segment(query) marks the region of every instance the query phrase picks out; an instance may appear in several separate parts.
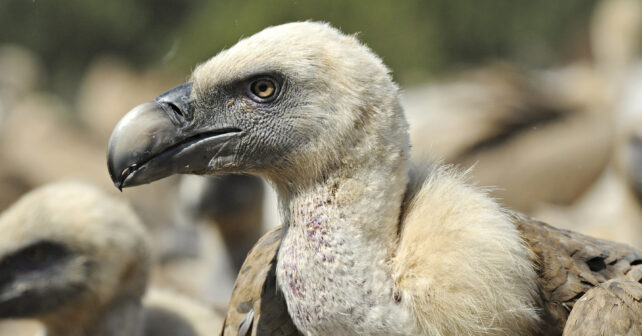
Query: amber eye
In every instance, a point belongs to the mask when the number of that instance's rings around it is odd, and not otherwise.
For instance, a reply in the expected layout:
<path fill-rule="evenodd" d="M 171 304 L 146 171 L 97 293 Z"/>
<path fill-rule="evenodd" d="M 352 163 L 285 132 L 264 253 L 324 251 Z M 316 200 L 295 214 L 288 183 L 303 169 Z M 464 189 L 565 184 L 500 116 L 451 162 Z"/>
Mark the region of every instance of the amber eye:
<path fill-rule="evenodd" d="M 269 78 L 262 78 L 254 81 L 250 84 L 250 90 L 252 94 L 256 96 L 260 101 L 264 101 L 269 100 L 275 96 L 277 92 L 277 85 L 275 81 Z"/>

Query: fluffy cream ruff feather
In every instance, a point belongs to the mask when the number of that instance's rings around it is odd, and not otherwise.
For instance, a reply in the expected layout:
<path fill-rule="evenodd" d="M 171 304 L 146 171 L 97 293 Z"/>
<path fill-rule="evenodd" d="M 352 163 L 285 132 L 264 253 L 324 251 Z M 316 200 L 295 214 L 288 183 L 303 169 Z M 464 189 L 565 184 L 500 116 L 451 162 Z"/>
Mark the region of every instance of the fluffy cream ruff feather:
<path fill-rule="evenodd" d="M 429 168 L 409 202 L 402 224 L 398 248 L 391 262 L 393 277 L 401 295 L 403 304 L 416 315 L 422 335 L 524 335 L 524 331 L 536 332 L 536 327 L 540 321 L 536 308 L 537 296 L 536 274 L 531 251 L 527 248 L 518 231 L 495 201 L 483 191 L 467 184 L 465 175 L 450 167 L 435 165 Z"/>

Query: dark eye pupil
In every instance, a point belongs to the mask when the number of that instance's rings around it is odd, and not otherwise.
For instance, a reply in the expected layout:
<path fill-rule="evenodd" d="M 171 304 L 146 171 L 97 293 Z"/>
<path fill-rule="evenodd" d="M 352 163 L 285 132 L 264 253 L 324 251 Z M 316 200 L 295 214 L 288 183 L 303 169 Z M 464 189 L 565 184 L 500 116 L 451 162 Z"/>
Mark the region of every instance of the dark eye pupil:
<path fill-rule="evenodd" d="M 253 82 L 252 83 L 250 88 L 252 93 L 259 99 L 267 99 L 272 97 L 275 95 L 277 88 L 276 83 L 270 80 L 264 79 L 260 79 Z"/>

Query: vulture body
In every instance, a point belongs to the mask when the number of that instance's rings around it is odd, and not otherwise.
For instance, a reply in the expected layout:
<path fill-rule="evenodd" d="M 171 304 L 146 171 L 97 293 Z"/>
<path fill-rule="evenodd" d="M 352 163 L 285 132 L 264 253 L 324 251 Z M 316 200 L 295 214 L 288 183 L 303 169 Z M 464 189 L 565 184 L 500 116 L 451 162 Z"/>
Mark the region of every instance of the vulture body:
<path fill-rule="evenodd" d="M 491 196 L 501 199 L 504 205 L 514 210 L 529 213 L 541 203 L 568 204 L 579 198 L 599 176 L 608 162 L 613 135 L 611 116 L 603 93 L 608 91 L 593 70 L 586 66 L 577 66 L 540 72 L 520 70 L 507 64 L 493 64 L 460 73 L 436 83 L 404 91 L 402 101 L 410 126 L 409 130 L 412 146 L 412 157 L 432 157 L 465 167 L 471 167 L 471 178 L 476 184 L 495 187 L 490 192 Z"/>
<path fill-rule="evenodd" d="M 79 182 L 61 182 L 39 188 L 27 194 L 4 212 L 0 218 L 0 318 L 33 318 L 42 323 L 48 336 L 124 336 L 163 335 L 186 336 L 211 335 L 220 328 L 221 320 L 209 309 L 175 294 L 154 289 L 145 294 L 151 264 L 149 246 L 144 228 L 129 206 L 108 196 L 94 187 Z"/>
<path fill-rule="evenodd" d="M 263 180 L 255 176 L 233 174 L 210 178 L 200 178 L 193 176 L 185 176 L 181 181 L 180 187 L 181 195 L 179 200 L 188 215 L 193 221 L 216 226 L 221 233 L 226 249 L 230 255 L 234 274 L 238 272 L 248 252 L 265 231 L 263 231 L 263 205 L 265 188 Z"/>
<path fill-rule="evenodd" d="M 545 322 L 537 334 L 546 335 L 566 335 L 612 335 L 639 335 L 642 324 L 642 267 L 642 253 L 625 245 L 597 239 L 566 230 L 558 229 L 544 223 L 513 213 L 510 220 L 518 227 L 521 236 L 533 252 L 537 273 L 538 293 Z M 237 278 L 224 325 L 222 335 L 300 335 L 287 312 L 283 296 L 277 292 L 274 270 L 282 233 L 281 228 L 277 228 L 264 235 L 250 252 Z M 607 321 L 612 319 L 615 323 L 605 323 L 601 314 L 609 312 Z M 613 327 L 620 327 L 614 331 L 609 329 Z"/>
<path fill-rule="evenodd" d="M 252 173 L 268 179 L 276 188 L 284 224 L 281 233 L 272 232 L 251 252 L 240 272 L 224 333 L 229 334 L 276 334 L 296 331 L 308 335 L 545 335 L 561 333 L 574 302 L 606 279 L 626 279 L 633 284 L 642 255 L 633 249 L 554 229 L 507 212 L 481 189 L 472 186 L 453 168 L 430 164 L 425 170 L 410 170 L 408 128 L 399 100 L 398 89 L 380 59 L 355 39 L 325 24 L 306 22 L 270 27 L 218 54 L 195 70 L 191 81 L 162 94 L 154 101 L 137 106 L 120 121 L 111 136 L 108 152 L 108 168 L 115 185 L 120 188 L 148 183 L 173 174 Z M 617 324 L 628 316 L 640 320 L 640 312 L 632 311 L 602 322 Z"/>

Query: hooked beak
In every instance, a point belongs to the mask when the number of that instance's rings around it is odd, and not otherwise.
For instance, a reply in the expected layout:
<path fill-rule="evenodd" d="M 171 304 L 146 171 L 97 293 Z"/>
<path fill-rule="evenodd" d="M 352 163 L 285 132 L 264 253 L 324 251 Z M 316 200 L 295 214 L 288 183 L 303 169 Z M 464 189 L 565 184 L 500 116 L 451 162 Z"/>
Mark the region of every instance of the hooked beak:
<path fill-rule="evenodd" d="M 194 110 L 192 93 L 192 83 L 185 83 L 168 91 L 152 101 L 136 106 L 123 117 L 116 126 L 109 140 L 107 161 L 110 177 L 118 189 L 148 183 L 175 174 L 203 174 L 211 170 L 211 164 L 215 159 L 232 160 L 242 130 L 234 127 L 222 127 L 205 129 L 193 127 Z"/>

